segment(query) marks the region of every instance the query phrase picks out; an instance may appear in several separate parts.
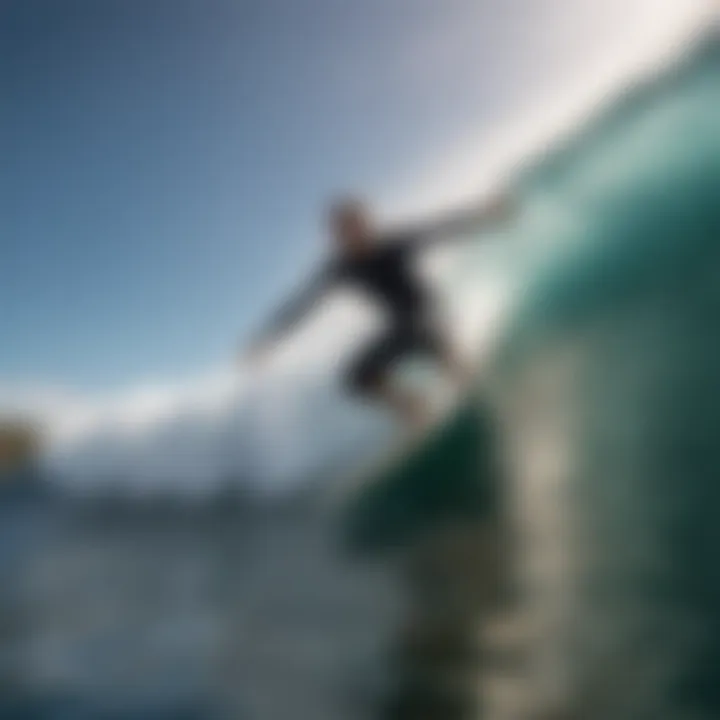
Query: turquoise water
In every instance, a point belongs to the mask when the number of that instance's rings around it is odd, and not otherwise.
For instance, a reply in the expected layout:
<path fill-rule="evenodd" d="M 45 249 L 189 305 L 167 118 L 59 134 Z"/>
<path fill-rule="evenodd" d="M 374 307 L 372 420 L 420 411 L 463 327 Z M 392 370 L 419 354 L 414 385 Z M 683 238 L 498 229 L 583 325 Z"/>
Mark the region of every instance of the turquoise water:
<path fill-rule="evenodd" d="M 524 261 L 524 294 L 505 338 L 496 366 L 514 413 L 505 426 L 515 463 L 511 509 L 520 549 L 516 571 L 524 611 L 538 632 L 526 646 L 531 670 L 517 680 L 519 691 L 531 697 L 536 707 L 559 708 L 590 720 L 682 720 L 720 717 L 720 472 L 720 41 L 712 36 L 663 76 L 634 89 L 562 149 L 526 173 L 522 183 L 525 203 L 547 209 L 543 218 L 527 228 L 526 246 L 542 248 Z"/>
<path fill-rule="evenodd" d="M 517 348 L 529 335 L 540 336 L 550 326 L 566 329 L 598 312 L 613 312 L 625 302 L 653 288 L 688 282 L 691 274 L 717 259 L 720 218 L 720 41 L 710 36 L 682 63 L 657 78 L 629 90 L 594 123 L 525 174 L 520 184 L 524 205 L 550 204 L 554 211 L 528 228 L 524 248 L 540 248 L 527 271 L 525 301 L 518 313 L 509 344 Z"/>
<path fill-rule="evenodd" d="M 517 596 L 516 621 L 534 628 L 524 641 L 522 671 L 503 670 L 502 684 L 515 683 L 511 695 L 533 710 L 526 717 L 581 717 L 585 720 L 698 720 L 720 716 L 720 330 L 720 39 L 709 35 L 678 64 L 613 101 L 594 121 L 524 171 L 517 184 L 522 216 L 508 239 L 514 254 L 512 271 L 522 290 L 494 362 L 505 465 L 504 504 L 516 557 L 509 570 Z M 488 484 L 503 479 L 478 458 L 472 419 L 461 414 L 408 461 L 383 475 L 360 498 L 349 526 L 354 540 L 369 549 L 407 542 L 435 522 L 489 509 Z M 486 714 L 491 719 L 512 716 L 501 703 L 489 703 Z M 474 485 L 466 480 L 471 466 L 476 468 Z"/>

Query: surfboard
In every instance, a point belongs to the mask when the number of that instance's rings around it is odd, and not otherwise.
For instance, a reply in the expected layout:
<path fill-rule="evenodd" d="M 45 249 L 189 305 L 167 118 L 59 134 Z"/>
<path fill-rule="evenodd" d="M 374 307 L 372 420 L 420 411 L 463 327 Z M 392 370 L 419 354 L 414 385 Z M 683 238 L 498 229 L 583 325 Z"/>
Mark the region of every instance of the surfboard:
<path fill-rule="evenodd" d="M 414 536 L 435 524 L 452 518 L 475 517 L 490 510 L 493 504 L 493 485 L 496 478 L 494 428 L 490 414 L 476 393 L 469 390 L 462 399 L 439 417 L 425 432 L 392 447 L 388 453 L 357 470 L 353 477 L 343 489 L 342 530 L 344 545 L 350 552 L 371 553 L 412 541 Z"/>

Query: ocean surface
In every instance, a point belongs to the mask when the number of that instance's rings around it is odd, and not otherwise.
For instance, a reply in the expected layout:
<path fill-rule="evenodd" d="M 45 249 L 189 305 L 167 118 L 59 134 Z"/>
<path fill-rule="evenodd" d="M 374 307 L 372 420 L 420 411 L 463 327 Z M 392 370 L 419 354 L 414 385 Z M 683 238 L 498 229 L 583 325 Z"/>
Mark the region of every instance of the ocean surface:
<path fill-rule="evenodd" d="M 363 718 L 378 704 L 388 680 L 387 642 L 401 615 L 396 580 L 387 568 L 349 565 L 332 542 L 336 532 L 326 511 L 312 503 L 258 505 L 235 504 L 167 506 L 75 503 L 47 495 L 25 494 L 6 501 L 0 514 L 0 636 L 0 716 L 5 720 L 25 719 L 210 720 L 217 718 Z"/>

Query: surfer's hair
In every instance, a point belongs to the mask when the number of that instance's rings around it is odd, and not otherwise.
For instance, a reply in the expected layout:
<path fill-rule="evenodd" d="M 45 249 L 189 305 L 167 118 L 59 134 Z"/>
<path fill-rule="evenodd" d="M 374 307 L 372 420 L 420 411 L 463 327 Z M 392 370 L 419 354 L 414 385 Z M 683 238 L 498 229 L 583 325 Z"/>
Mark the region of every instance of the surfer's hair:
<path fill-rule="evenodd" d="M 346 194 L 334 198 L 329 205 L 329 215 L 334 218 L 338 218 L 352 214 L 359 213 L 363 213 L 367 210 L 367 205 L 364 199 L 358 195 Z"/>

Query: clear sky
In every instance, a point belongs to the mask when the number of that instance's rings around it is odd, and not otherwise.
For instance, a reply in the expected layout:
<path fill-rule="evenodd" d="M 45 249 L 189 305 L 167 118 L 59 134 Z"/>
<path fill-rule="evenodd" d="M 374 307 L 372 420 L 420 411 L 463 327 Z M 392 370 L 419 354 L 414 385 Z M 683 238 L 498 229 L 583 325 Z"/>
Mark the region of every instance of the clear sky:
<path fill-rule="evenodd" d="M 432 160 L 468 138 L 478 137 L 532 104 L 622 43 L 631 44 L 636 33 L 668 10 L 671 0 L 504 0 L 18 0 L 4 0 L 0 12 L 0 381 L 49 383 L 93 389 L 120 386 L 141 377 L 190 374 L 231 354 L 238 342 L 319 253 L 321 209 L 326 198 L 339 190 L 357 189 L 388 205 L 392 193 L 427 175 Z"/>

